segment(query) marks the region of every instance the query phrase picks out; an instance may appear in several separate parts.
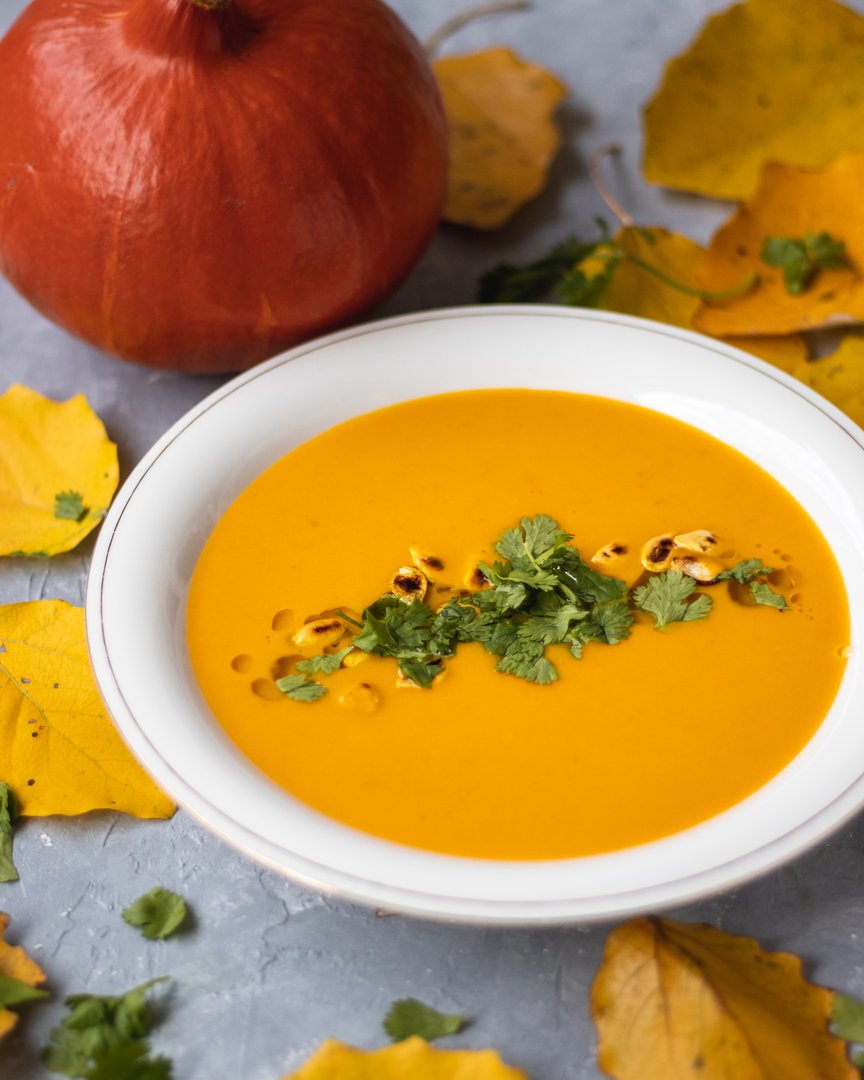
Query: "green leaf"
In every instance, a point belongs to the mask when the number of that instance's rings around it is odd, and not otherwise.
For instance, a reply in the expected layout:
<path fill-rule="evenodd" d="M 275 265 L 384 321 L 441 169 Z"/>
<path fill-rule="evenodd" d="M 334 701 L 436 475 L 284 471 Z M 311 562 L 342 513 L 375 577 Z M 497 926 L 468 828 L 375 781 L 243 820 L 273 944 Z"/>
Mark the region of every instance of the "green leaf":
<path fill-rule="evenodd" d="M 757 604 L 773 607 L 780 611 L 787 610 L 788 606 L 784 597 L 770 588 L 766 583 L 755 581 L 750 583 L 750 594 Z"/>
<path fill-rule="evenodd" d="M 0 975 L 0 1009 L 11 1008 L 30 1001 L 46 999 L 51 996 L 50 991 L 34 988 L 15 978 L 7 976 Z"/>
<path fill-rule="evenodd" d="M 539 685 L 547 685 L 557 680 L 559 676 L 556 668 L 544 655 L 542 646 L 518 638 L 507 649 L 496 667 L 497 671 L 519 677 Z"/>
<path fill-rule="evenodd" d="M 707 617 L 712 607 L 712 599 L 706 594 L 700 594 L 694 599 L 690 599 L 697 588 L 696 582 L 679 571 L 667 571 L 655 575 L 644 585 L 634 589 L 633 597 L 637 607 L 653 615 L 655 619 L 655 629 L 659 629 L 675 621 L 691 621 Z"/>
<path fill-rule="evenodd" d="M 485 274 L 479 281 L 477 298 L 480 303 L 496 302 L 503 303 L 533 301 L 550 295 L 559 281 L 575 266 L 593 252 L 597 243 L 585 243 L 575 236 L 571 236 L 555 246 L 545 257 L 523 266 L 502 265 Z"/>
<path fill-rule="evenodd" d="M 734 580 L 743 585 L 749 584 L 758 577 L 771 575 L 775 572 L 773 568 L 767 566 L 759 559 L 749 559 L 741 561 L 733 567 L 723 571 L 717 575 L 716 581 L 729 580 Z"/>
<path fill-rule="evenodd" d="M 394 1000 L 383 1022 L 384 1029 L 395 1043 L 413 1036 L 418 1036 L 428 1041 L 459 1033 L 465 1027 L 466 1019 L 463 1014 L 444 1014 L 414 998 Z"/>
<path fill-rule="evenodd" d="M 110 1048 L 83 1074 L 86 1080 L 172 1080 L 172 1063 L 164 1057 L 150 1058 L 150 1047 L 144 1039 L 132 1042 L 122 1042 Z"/>
<path fill-rule="evenodd" d="M 156 887 L 123 910 L 122 917 L 126 923 L 140 930 L 143 937 L 152 940 L 165 939 L 180 928 L 189 913 L 184 899 L 175 893 L 161 887 Z"/>
<path fill-rule="evenodd" d="M 89 507 L 85 506 L 82 495 L 74 491 L 65 491 L 55 494 L 54 518 L 80 522 L 89 513 Z"/>
<path fill-rule="evenodd" d="M 353 649 L 352 644 L 334 653 L 321 655 L 296 662 L 297 671 L 309 675 L 320 673 L 326 675 L 331 674 L 340 668 L 344 659 Z"/>
<path fill-rule="evenodd" d="M 834 239 L 825 231 L 815 234 L 806 234 L 800 239 L 778 236 L 766 237 L 763 242 L 762 259 L 765 263 L 783 271 L 784 283 L 788 292 L 796 295 L 804 292 L 819 269 L 828 268 L 843 268 L 849 265 L 844 243 Z"/>
<path fill-rule="evenodd" d="M 841 993 L 835 993 L 832 1005 L 831 1020 L 831 1030 L 833 1034 L 847 1041 L 864 1043 L 864 1002 Z"/>
<path fill-rule="evenodd" d="M 606 644 L 615 645 L 627 639 L 630 635 L 634 619 L 633 614 L 626 599 L 617 599 L 595 604 L 590 613 L 590 623 L 597 627 L 602 633 L 602 639 Z"/>
<path fill-rule="evenodd" d="M 303 702 L 314 702 L 327 693 L 327 688 L 315 681 L 307 679 L 305 675 L 299 674 L 291 674 L 276 680 L 276 686 L 281 692 L 294 701 Z"/>
<path fill-rule="evenodd" d="M 101 996 L 85 994 L 71 995 L 65 999 L 70 1013 L 51 1031 L 49 1045 L 43 1050 L 42 1059 L 50 1069 L 68 1076 L 83 1078 L 111 1052 L 122 1044 L 143 1039 L 153 1027 L 154 1020 L 146 1000 L 147 991 L 158 983 L 166 981 L 164 977 L 148 981 L 119 996 Z"/>
<path fill-rule="evenodd" d="M 432 687 L 434 679 L 442 673 L 443 669 L 440 661 L 425 662 L 419 659 L 403 658 L 399 660 L 399 667 L 403 675 L 421 687 L 428 689 Z"/>
<path fill-rule="evenodd" d="M 17 817 L 17 805 L 14 794 L 9 786 L 4 782 L 0 781 L 0 882 L 10 882 L 18 880 L 18 873 L 12 859 L 13 841 L 13 830 Z"/>

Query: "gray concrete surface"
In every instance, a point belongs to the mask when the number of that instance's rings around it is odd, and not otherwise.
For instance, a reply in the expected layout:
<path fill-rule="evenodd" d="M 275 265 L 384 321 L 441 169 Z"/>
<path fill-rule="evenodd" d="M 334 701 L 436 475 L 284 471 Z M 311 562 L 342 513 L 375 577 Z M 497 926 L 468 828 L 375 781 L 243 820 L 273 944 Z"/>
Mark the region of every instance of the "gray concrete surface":
<path fill-rule="evenodd" d="M 69 992 L 114 993 L 158 973 L 173 976 L 154 1046 L 174 1060 L 176 1080 L 275 1080 L 297 1067 L 324 1037 L 332 1035 L 368 1048 L 382 1043 L 381 1020 L 392 998 L 413 994 L 449 1011 L 464 1010 L 474 1019 L 465 1034 L 442 1045 L 494 1046 L 535 1080 L 589 1080 L 598 1076 L 587 996 L 607 927 L 517 931 L 441 925 L 377 913 L 305 891 L 234 852 L 180 811 L 169 823 L 142 822 L 112 814 L 24 821 L 14 849 L 21 882 L 0 887 L 0 908 L 13 916 L 11 937 L 46 967 L 54 1002 L 29 1009 L 15 1036 L 0 1045 L 0 1075 L 11 1080 L 45 1080 L 37 1051 L 62 1013 L 60 999 Z M 588 233 L 602 206 L 585 173 L 591 148 L 613 138 L 626 148 L 615 182 L 622 198 L 641 222 L 668 225 L 705 239 L 724 207 L 646 187 L 639 179 L 640 108 L 656 84 L 663 61 L 683 48 L 718 0 L 537 0 L 533 11 L 478 22 L 451 41 L 451 52 L 507 42 L 561 74 L 572 90 L 561 117 L 568 137 L 547 191 L 504 229 L 490 237 L 446 227 L 383 314 L 471 301 L 477 274 L 501 259 L 527 258 L 570 231 Z M 751 885 L 678 911 L 678 916 L 757 936 L 768 946 L 802 954 L 812 978 L 864 997 L 864 852 L 864 817 L 817 849 Z M 215 386 L 218 380 L 163 374 L 109 359 L 50 325 L 0 280 L 0 392 L 17 380 L 59 399 L 84 390 L 119 445 L 124 476 L 166 427 Z M 59 597 L 81 605 L 91 543 L 51 562 L 7 560 L 0 568 L 0 602 Z M 193 931 L 165 943 L 146 943 L 119 918 L 122 907 L 157 883 L 185 894 L 196 913 Z M 421 38 L 465 5 L 464 0 L 397 0 L 395 6 Z M 23 5 L 21 0 L 0 0 L 0 30 L 6 29 Z"/>

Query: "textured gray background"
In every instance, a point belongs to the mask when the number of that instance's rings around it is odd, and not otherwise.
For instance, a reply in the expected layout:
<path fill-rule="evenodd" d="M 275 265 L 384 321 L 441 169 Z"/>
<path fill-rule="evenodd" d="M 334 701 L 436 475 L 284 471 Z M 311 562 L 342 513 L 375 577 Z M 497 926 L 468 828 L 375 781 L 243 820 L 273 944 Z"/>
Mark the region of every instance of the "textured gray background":
<path fill-rule="evenodd" d="M 597 1076 L 587 995 L 607 931 L 605 927 L 535 930 L 460 928 L 376 913 L 305 891 L 237 854 L 180 812 L 168 823 L 149 823 L 108 814 L 24 821 L 17 834 L 15 851 L 22 881 L 0 887 L 0 908 L 13 915 L 12 937 L 45 966 L 55 998 L 48 1006 L 30 1008 L 14 1037 L 0 1045 L 0 1076 L 44 1080 L 35 1052 L 61 1014 L 60 998 L 70 992 L 114 993 L 159 973 L 173 976 L 166 1017 L 152 1041 L 175 1062 L 176 1080 L 234 1077 L 274 1080 L 296 1067 L 324 1037 L 332 1035 L 368 1048 L 383 1043 L 379 1022 L 392 998 L 414 994 L 446 1009 L 467 1011 L 475 1019 L 466 1034 L 441 1045 L 493 1046 L 537 1080 L 588 1080 Z M 561 74 L 572 90 L 562 116 L 567 139 L 546 192 L 508 227 L 490 237 L 450 228 L 442 230 L 414 274 L 380 314 L 471 302 L 477 274 L 501 259 L 527 258 L 571 230 L 591 234 L 592 216 L 604 210 L 585 173 L 590 149 L 613 138 L 627 149 L 614 184 L 641 223 L 670 225 L 703 240 L 723 214 L 724 207 L 648 188 L 639 181 L 640 109 L 657 82 L 663 61 L 683 49 L 718 0 L 537 0 L 534 12 L 494 18 L 463 30 L 448 48 L 454 52 L 506 42 Z M 802 954 L 814 979 L 863 996 L 864 820 L 860 819 L 818 849 L 756 883 L 677 912 Z M 165 375 L 105 357 L 44 321 L 0 280 L 0 390 L 18 380 L 60 400 L 84 390 L 120 447 L 123 475 L 176 418 L 218 384 L 216 379 Z M 51 562 L 6 561 L 0 569 L 0 602 L 59 597 L 81 605 L 91 543 Z M 120 920 L 120 908 L 157 883 L 186 895 L 197 914 L 193 932 L 166 943 L 146 943 Z M 394 4 L 421 38 L 466 5 L 465 0 L 399 0 Z M 20 0 L 0 0 L 0 31 L 6 28 L 23 6 Z"/>

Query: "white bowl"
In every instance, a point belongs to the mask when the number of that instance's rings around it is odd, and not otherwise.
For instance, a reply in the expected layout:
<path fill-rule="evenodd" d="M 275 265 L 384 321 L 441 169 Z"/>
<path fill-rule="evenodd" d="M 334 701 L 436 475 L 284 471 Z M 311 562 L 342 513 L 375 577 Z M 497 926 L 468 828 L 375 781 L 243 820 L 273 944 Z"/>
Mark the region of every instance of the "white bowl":
<path fill-rule="evenodd" d="M 361 326 L 301 346 L 229 382 L 179 421 L 143 459 L 117 497 L 99 536 L 87 592 L 87 629 L 94 670 L 106 703 L 128 745 L 159 784 L 202 823 L 254 858 L 308 885 L 392 910 L 450 919 L 517 924 L 587 921 L 653 909 L 722 890 L 775 866 L 820 840 L 864 804 L 864 685 L 861 647 L 864 592 L 864 432 L 805 386 L 755 358 L 704 337 L 638 319 L 557 307 L 507 306 L 433 311 Z M 500 862 L 445 856 L 404 847 L 353 830 L 314 811 L 274 785 L 237 751 L 213 718 L 193 677 L 185 637 L 185 608 L 189 579 L 206 538 L 224 510 L 262 470 L 295 446 L 340 421 L 394 402 L 439 392 L 482 387 L 523 387 L 586 392 L 638 404 L 681 419 L 735 447 L 776 477 L 812 516 L 834 550 L 848 593 L 852 625 L 850 661 L 831 711 L 810 742 L 782 772 L 744 801 L 700 825 L 651 843 L 599 856 L 540 862 Z"/>

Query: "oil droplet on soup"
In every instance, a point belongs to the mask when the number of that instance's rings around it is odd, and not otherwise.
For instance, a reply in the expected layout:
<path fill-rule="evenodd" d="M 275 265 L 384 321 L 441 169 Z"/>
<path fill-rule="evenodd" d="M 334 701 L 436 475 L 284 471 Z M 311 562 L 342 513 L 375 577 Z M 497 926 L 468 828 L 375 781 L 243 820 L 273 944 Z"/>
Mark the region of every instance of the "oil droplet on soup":
<path fill-rule="evenodd" d="M 343 823 L 406 845 L 478 858 L 545 859 L 600 853 L 646 842 L 697 824 L 736 803 L 766 783 L 802 749 L 827 713 L 845 669 L 850 630 L 845 590 L 832 552 L 810 517 L 780 485 L 740 453 L 680 422 L 643 408 L 588 396 L 546 391 L 490 390 L 440 395 L 395 405 L 339 425 L 295 449 L 250 485 L 219 521 L 193 573 L 188 609 L 188 640 L 194 670 L 213 713 L 236 744 L 260 769 L 302 801 Z M 587 648 L 578 662 L 560 645 L 548 650 L 561 678 L 543 687 L 494 671 L 496 659 L 476 644 L 462 646 L 432 690 L 396 687 L 396 662 L 375 656 L 321 678 L 329 693 L 313 704 L 288 700 L 271 681 L 290 669 L 293 636 L 311 613 L 359 611 L 382 594 L 415 545 L 464 574 L 478 558 L 494 559 L 494 541 L 523 516 L 547 513 L 570 532 L 585 559 L 615 536 L 628 546 L 610 572 L 633 585 L 641 576 L 639 548 L 650 536 L 709 528 L 739 560 L 770 551 L 787 589 L 800 589 L 787 612 L 738 602 L 725 582 L 706 589 L 715 603 L 709 619 L 657 629 L 640 615 L 627 642 Z M 257 680 L 238 678 L 235 661 L 248 656 Z"/>

